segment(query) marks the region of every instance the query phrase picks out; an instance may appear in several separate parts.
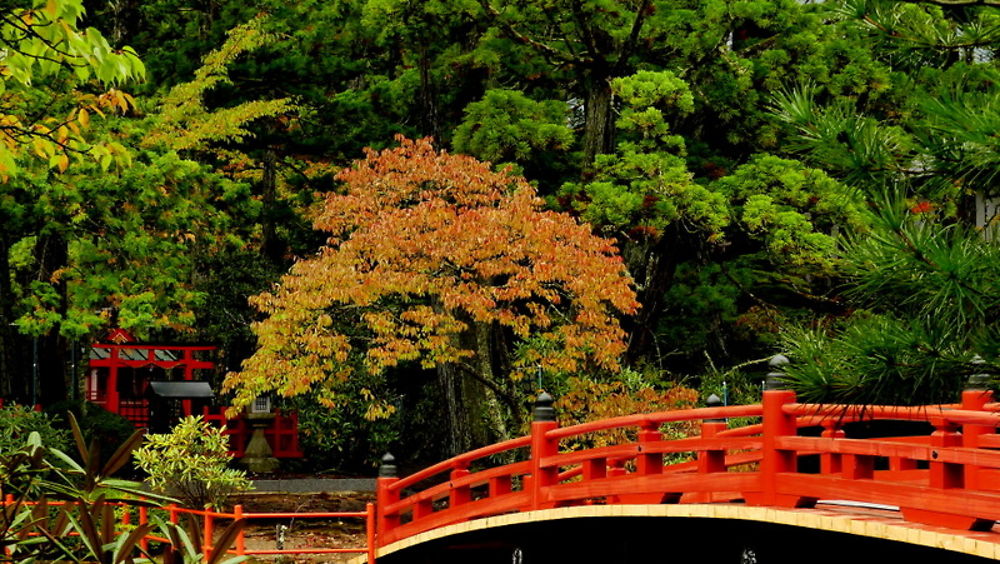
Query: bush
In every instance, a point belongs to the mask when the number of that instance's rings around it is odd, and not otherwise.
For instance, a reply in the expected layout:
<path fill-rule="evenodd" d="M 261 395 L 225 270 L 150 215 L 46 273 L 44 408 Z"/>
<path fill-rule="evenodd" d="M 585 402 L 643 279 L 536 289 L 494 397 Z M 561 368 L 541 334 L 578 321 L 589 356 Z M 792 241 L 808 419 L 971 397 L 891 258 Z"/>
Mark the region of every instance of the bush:
<path fill-rule="evenodd" d="M 0 453 L 11 452 L 18 450 L 25 446 L 30 432 L 38 432 L 42 443 L 50 448 L 64 449 L 68 446 L 69 432 L 59 428 L 61 422 L 58 417 L 52 416 L 42 412 L 35 411 L 28 407 L 12 404 L 0 408 Z"/>
<path fill-rule="evenodd" d="M 242 471 L 229 468 L 228 442 L 222 430 L 204 421 L 200 416 L 184 418 L 169 434 L 150 434 L 145 437 L 144 445 L 134 453 L 136 465 L 148 474 L 147 482 L 154 492 L 177 497 L 188 507 L 197 508 L 210 506 L 221 509 L 229 495 L 250 490 L 253 486 Z"/>
<path fill-rule="evenodd" d="M 28 447 L 28 440 L 31 433 L 37 433 L 39 442 L 49 448 L 64 449 L 69 443 L 69 432 L 58 428 L 59 419 L 14 403 L 0 408 L 0 488 L 17 489 L 28 486 L 23 479 L 22 468 L 14 462 L 17 454 Z"/>
<path fill-rule="evenodd" d="M 136 429 L 135 425 L 125 417 L 108 411 L 96 405 L 87 405 L 80 420 L 81 432 L 88 441 L 96 441 L 100 444 L 109 445 L 116 445 L 125 441 Z"/>

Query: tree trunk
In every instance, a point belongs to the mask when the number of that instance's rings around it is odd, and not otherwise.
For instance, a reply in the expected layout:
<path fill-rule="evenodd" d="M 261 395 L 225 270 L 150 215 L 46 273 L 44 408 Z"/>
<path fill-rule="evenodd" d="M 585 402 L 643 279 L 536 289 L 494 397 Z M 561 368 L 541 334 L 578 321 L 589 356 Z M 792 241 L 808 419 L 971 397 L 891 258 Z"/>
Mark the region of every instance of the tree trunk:
<path fill-rule="evenodd" d="M 17 360 L 17 352 L 20 348 L 15 342 L 18 336 L 16 331 L 12 324 L 14 320 L 13 313 L 13 299 L 9 258 L 9 244 L 7 238 L 4 234 L 0 234 L 0 397 L 9 400 L 19 399 L 23 402 L 25 389 L 21 386 L 16 386 L 15 377 L 20 371 L 20 364 Z"/>
<path fill-rule="evenodd" d="M 261 252 L 270 263 L 279 267 L 283 265 L 286 248 L 285 242 L 280 238 L 277 232 L 277 212 L 276 208 L 277 200 L 277 155 L 274 149 L 269 148 L 264 152 L 262 163 L 261 191 L 263 208 L 262 220 L 262 235 Z"/>
<path fill-rule="evenodd" d="M 501 441 L 512 438 L 507 423 L 509 416 L 506 414 L 497 391 L 481 383 L 483 390 L 483 396 L 484 400 L 483 411 L 485 418 L 489 423 L 489 430 L 493 436 L 491 442 Z M 478 365 L 480 370 L 480 377 L 486 382 L 496 383 L 492 350 L 492 333 L 491 326 L 483 323 L 476 323 L 475 327 Z"/>
<path fill-rule="evenodd" d="M 462 414 L 464 406 L 461 401 L 461 381 L 462 375 L 459 368 L 453 364 L 442 364 L 437 367 L 438 382 L 441 388 L 445 403 L 444 407 L 447 420 L 448 442 L 446 448 L 446 455 L 453 456 L 464 451 L 471 442 Z"/>
<path fill-rule="evenodd" d="M 475 356 L 469 363 L 440 365 L 437 369 L 438 380 L 444 399 L 448 428 L 448 454 L 452 456 L 491 443 L 512 438 L 510 422 L 513 407 L 504 386 L 497 382 L 495 356 L 492 345 L 495 330 L 491 325 L 465 320 L 473 329 L 459 338 L 461 342 L 456 344 L 462 348 L 475 351 Z"/>
<path fill-rule="evenodd" d="M 67 392 L 70 384 L 66 367 L 68 341 L 59 334 L 58 326 L 37 339 L 37 360 L 33 369 L 37 371 L 37 385 L 32 400 L 46 405 L 67 399 Z M 36 245 L 36 256 L 40 262 L 39 281 L 51 285 L 54 274 L 68 264 L 68 243 L 61 233 L 55 233 L 48 235 L 40 236 Z M 53 283 L 60 298 L 57 311 L 60 318 L 64 318 L 67 313 L 67 289 L 64 281 L 60 279 Z"/>
<path fill-rule="evenodd" d="M 420 131 L 422 135 L 433 137 L 435 143 L 439 144 L 441 135 L 436 96 L 430 73 L 431 64 L 426 45 L 422 43 L 419 47 L 419 71 L 420 77 L 419 110 L 419 117 Z"/>
<path fill-rule="evenodd" d="M 601 154 L 611 153 L 613 149 L 613 126 L 612 103 L 613 96 L 609 82 L 610 78 L 603 73 L 590 72 L 583 80 L 586 87 L 585 118 L 583 138 L 584 165 L 588 166 L 593 163 L 596 155 Z"/>
<path fill-rule="evenodd" d="M 672 284 L 678 265 L 689 258 L 693 249 L 690 239 L 684 232 L 684 228 L 676 223 L 667 227 L 660 239 L 646 254 L 645 263 L 637 268 L 630 267 L 636 278 L 636 283 L 639 288 L 638 299 L 642 307 L 633 319 L 631 326 L 625 326 L 629 334 L 626 356 L 627 362 L 631 364 L 641 357 L 650 353 L 650 349 L 655 347 L 655 322 L 660 316 L 663 306 L 663 297 Z"/>

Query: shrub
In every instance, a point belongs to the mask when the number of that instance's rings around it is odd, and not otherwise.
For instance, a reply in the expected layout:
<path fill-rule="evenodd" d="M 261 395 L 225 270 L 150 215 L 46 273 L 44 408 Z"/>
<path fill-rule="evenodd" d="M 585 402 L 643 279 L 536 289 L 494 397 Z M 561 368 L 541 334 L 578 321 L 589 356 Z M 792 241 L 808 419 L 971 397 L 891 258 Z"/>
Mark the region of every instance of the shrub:
<path fill-rule="evenodd" d="M 20 405 L 12 404 L 0 408 L 0 457 L 15 453 L 26 447 L 30 433 L 38 433 L 38 441 L 50 448 L 65 449 L 68 445 L 69 435 L 67 431 L 58 428 L 59 419 Z M 6 484 L 13 480 L 13 469 L 0 464 L 0 485 Z"/>
<path fill-rule="evenodd" d="M 199 508 L 209 505 L 218 508 L 224 505 L 229 495 L 249 490 L 253 487 L 243 471 L 229 468 L 228 442 L 222 430 L 204 421 L 200 416 L 183 418 L 169 434 L 151 434 L 146 436 L 143 446 L 134 453 L 136 465 L 148 474 L 147 482 L 154 492 L 178 497 L 188 507 Z"/>
<path fill-rule="evenodd" d="M 45 412 L 61 417 L 71 412 L 76 418 L 84 438 L 88 442 L 95 441 L 100 445 L 116 445 L 124 443 L 136 430 L 135 425 L 125 417 L 111 412 L 96 404 L 79 400 L 64 400 L 45 407 Z M 57 420 L 58 427 L 68 429 L 67 424 Z M 104 452 L 106 457 L 111 452 Z"/>
<path fill-rule="evenodd" d="M 25 406 L 11 404 L 0 408 L 0 452 L 17 450 L 24 446 L 31 432 L 38 432 L 42 443 L 51 448 L 64 449 L 68 444 L 69 435 L 67 431 L 58 428 L 61 422 L 58 417 L 48 415 Z"/>

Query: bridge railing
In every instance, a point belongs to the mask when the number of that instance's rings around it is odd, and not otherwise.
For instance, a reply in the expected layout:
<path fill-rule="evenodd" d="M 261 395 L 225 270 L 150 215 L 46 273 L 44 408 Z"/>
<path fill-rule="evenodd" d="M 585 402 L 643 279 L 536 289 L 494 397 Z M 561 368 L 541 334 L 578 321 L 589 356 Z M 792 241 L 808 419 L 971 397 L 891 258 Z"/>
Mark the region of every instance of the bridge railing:
<path fill-rule="evenodd" d="M 385 458 L 377 488 L 378 526 L 378 544 L 384 545 L 418 533 L 465 520 L 518 511 L 541 509 L 613 496 L 600 502 L 650 503 L 652 492 L 643 492 L 641 500 L 634 491 L 624 492 L 606 478 L 651 475 L 665 468 L 683 481 L 690 482 L 689 475 L 717 471 L 717 467 L 758 462 L 760 439 L 748 435 L 760 433 L 760 426 L 726 430 L 725 417 L 756 417 L 762 414 L 761 405 L 699 408 L 621 417 L 561 428 L 546 410 L 551 411 L 551 398 L 539 401 L 530 435 L 495 444 L 454 457 L 401 479 L 396 477 L 392 457 Z M 639 441 L 560 454 L 560 443 L 604 431 L 629 428 L 638 430 Z M 701 436 L 677 440 L 665 440 L 659 430 L 662 424 L 703 420 Z M 478 460 L 508 458 L 526 450 L 521 460 L 477 471 L 470 470 Z M 666 466 L 662 463 L 664 455 L 679 452 L 699 453 L 699 460 Z M 598 488 L 593 491 L 581 491 L 581 487 Z M 437 477 L 439 483 L 423 486 Z"/>
<path fill-rule="evenodd" d="M 975 390 L 964 391 L 961 404 L 910 407 L 798 404 L 793 391 L 766 390 L 761 405 L 712 407 L 625 416 L 561 428 L 555 420 L 551 398 L 543 393 L 536 406 L 530 435 L 462 454 L 404 478 L 396 478 L 391 458 L 383 466 L 377 489 L 377 544 L 381 546 L 442 526 L 491 515 L 585 504 L 737 503 L 782 507 L 810 507 L 820 500 L 847 500 L 897 506 L 906 520 L 960 529 L 987 529 L 1000 517 L 1000 404 L 993 403 L 991 391 Z M 914 436 L 851 438 L 844 431 L 851 423 L 879 420 L 923 422 L 932 432 Z M 582 450 L 567 450 L 566 445 L 583 443 L 594 434 L 619 429 L 632 430 L 633 441 Z M 697 422 L 700 435 L 670 440 L 662 433 L 665 423 Z M 727 418 L 760 418 L 760 422 L 729 429 Z M 488 458 L 504 460 L 504 464 L 476 471 L 475 464 Z"/>

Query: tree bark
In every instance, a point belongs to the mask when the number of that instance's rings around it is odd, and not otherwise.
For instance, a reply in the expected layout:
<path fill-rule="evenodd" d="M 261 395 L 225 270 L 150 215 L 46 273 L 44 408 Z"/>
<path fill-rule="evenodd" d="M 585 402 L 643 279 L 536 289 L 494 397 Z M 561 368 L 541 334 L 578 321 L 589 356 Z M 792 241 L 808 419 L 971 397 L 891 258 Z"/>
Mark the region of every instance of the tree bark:
<path fill-rule="evenodd" d="M 610 77 L 604 73 L 596 72 L 590 72 L 584 79 L 586 90 L 584 131 L 583 136 L 584 165 L 588 166 L 593 163 L 596 155 L 610 153 L 613 149 L 613 126 L 612 103 L 613 96 L 609 81 Z"/>
<path fill-rule="evenodd" d="M 430 72 L 431 63 L 426 44 L 420 44 L 419 49 L 419 68 L 420 82 L 419 105 L 419 121 L 421 134 L 432 137 L 435 143 L 440 143 L 441 138 L 440 123 L 435 89 Z"/>
<path fill-rule="evenodd" d="M 23 399 L 24 389 L 17 389 L 14 378 L 19 371 L 16 352 L 19 348 L 15 342 L 17 335 L 16 331 L 12 324 L 14 320 L 13 313 L 13 299 L 9 258 L 9 244 L 7 238 L 4 234 L 0 234 L 0 398 L 11 400 Z"/>
<path fill-rule="evenodd" d="M 261 250 L 264 257 L 274 265 L 282 267 L 286 248 L 285 242 L 279 236 L 277 232 L 276 210 L 277 196 L 277 155 L 274 149 L 269 148 L 264 152 L 262 163 L 261 191 L 263 208 L 262 220 L 262 237 Z"/>
<path fill-rule="evenodd" d="M 67 374 L 66 363 L 68 348 L 68 341 L 59 334 L 58 328 L 53 328 L 48 334 L 37 338 L 37 366 L 33 367 L 37 372 L 37 387 L 32 399 L 44 405 L 48 405 L 68 398 L 67 393 L 70 381 Z M 68 264 L 68 243 L 61 233 L 39 236 L 36 246 L 36 256 L 40 262 L 39 280 L 47 284 L 54 283 L 60 302 L 57 307 L 57 314 L 63 319 L 67 313 L 67 290 L 65 282 L 61 279 L 53 281 L 54 274 Z"/>
<path fill-rule="evenodd" d="M 438 381 L 441 388 L 445 403 L 444 407 L 447 420 L 447 432 L 448 442 L 446 448 L 446 455 L 453 456 L 463 451 L 463 447 L 471 442 L 468 437 L 462 416 L 463 406 L 461 402 L 460 382 L 462 375 L 458 367 L 452 364 L 441 364 L 437 368 Z"/>
<path fill-rule="evenodd" d="M 497 391 L 483 385 L 483 396 L 484 400 L 483 409 L 485 418 L 489 423 L 489 430 L 492 435 L 491 442 L 502 441 L 511 438 L 507 423 L 508 417 L 504 409 Z M 478 364 L 481 378 L 487 382 L 496 383 L 492 350 L 492 329 L 490 325 L 476 322 L 475 327 Z"/>
<path fill-rule="evenodd" d="M 655 321 L 659 318 L 663 305 L 663 297 L 672 285 L 678 265 L 689 258 L 693 249 L 690 239 L 684 232 L 683 227 L 676 223 L 667 227 L 665 232 L 645 257 L 645 264 L 637 268 L 629 268 L 636 276 L 636 282 L 639 287 L 638 300 L 642 306 L 638 313 L 634 318 L 631 326 L 626 328 L 629 334 L 626 356 L 627 362 L 631 364 L 644 355 L 648 354 L 655 343 Z M 641 271 L 642 277 L 637 276 Z"/>
<path fill-rule="evenodd" d="M 495 328 L 488 324 L 466 320 L 472 329 L 457 339 L 456 346 L 476 352 L 470 363 L 451 363 L 438 366 L 437 371 L 438 380 L 444 400 L 448 427 L 448 454 L 453 456 L 487 444 L 511 438 L 511 411 L 515 409 L 505 387 L 498 382 L 497 368 L 496 355 L 493 346 Z"/>

